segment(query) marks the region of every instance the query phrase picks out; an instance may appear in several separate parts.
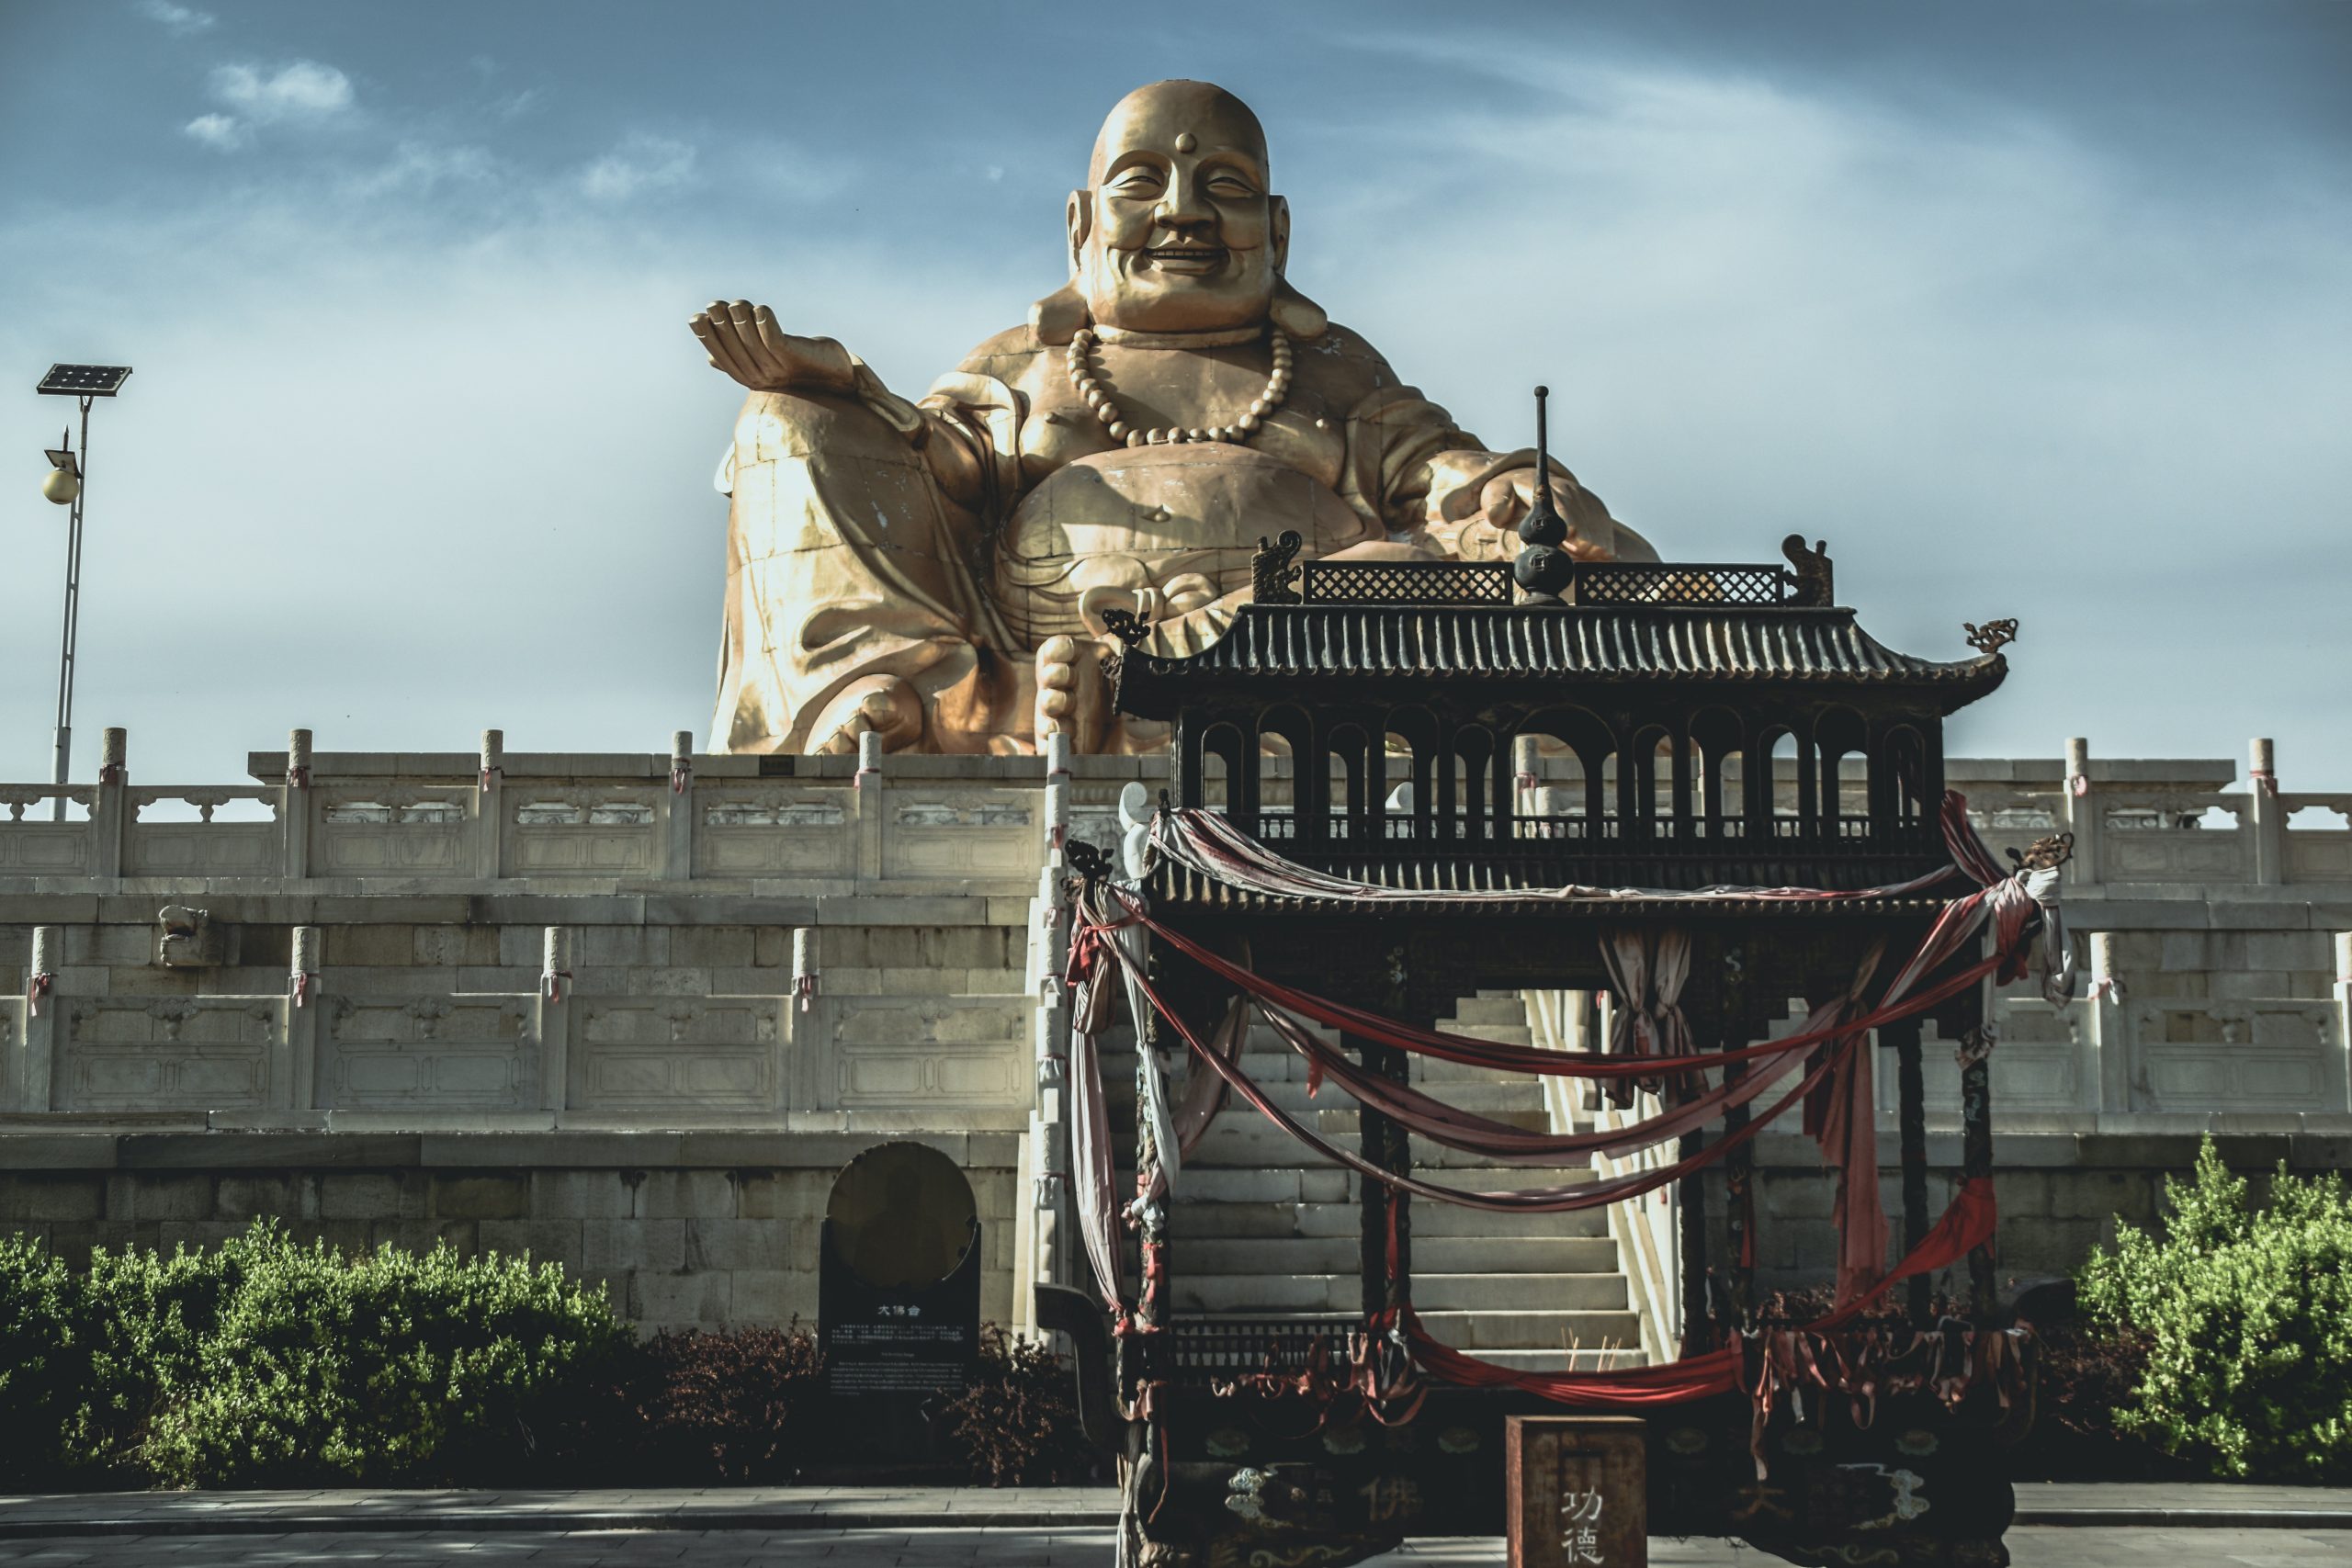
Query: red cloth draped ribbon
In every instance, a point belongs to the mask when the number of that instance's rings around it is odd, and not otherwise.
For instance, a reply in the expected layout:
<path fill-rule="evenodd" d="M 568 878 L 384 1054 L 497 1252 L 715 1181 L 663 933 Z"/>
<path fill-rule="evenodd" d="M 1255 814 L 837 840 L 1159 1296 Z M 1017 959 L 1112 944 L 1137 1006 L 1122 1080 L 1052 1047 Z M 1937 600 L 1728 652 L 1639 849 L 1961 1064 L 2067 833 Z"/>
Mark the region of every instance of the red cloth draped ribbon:
<path fill-rule="evenodd" d="M 1854 1046 L 1852 1036 L 1826 1054 L 1796 1087 L 1756 1118 L 1693 1155 L 1671 1164 L 1602 1181 L 1498 1191 L 1471 1191 L 1387 1170 L 1318 1136 L 1274 1104 L 1238 1065 L 1207 1047 L 1186 1021 L 1160 998 L 1139 964 L 1115 944 L 1106 944 L 1156 1010 L 1167 1020 L 1192 1050 L 1247 1101 L 1295 1139 L 1326 1158 L 1394 1189 L 1438 1201 L 1496 1213 L 1566 1213 L 1596 1208 L 1669 1184 L 1718 1159 L 1760 1133 L 1764 1126 L 1804 1099 Z"/>
<path fill-rule="evenodd" d="M 1510 1387 L 1574 1408 L 1629 1408 L 1672 1404 L 1735 1392 L 1742 1387 L 1742 1350 L 1736 1344 L 1701 1356 L 1644 1367 L 1595 1372 L 1540 1371 L 1498 1366 L 1463 1353 L 1432 1337 L 1408 1307 L 1399 1314 L 1384 1314 L 1379 1327 L 1401 1326 L 1423 1369 L 1440 1381 L 1472 1387 Z M 1815 1335 L 1844 1326 L 1899 1280 L 1951 1266 L 1994 1235 L 1997 1217 L 1992 1181 L 1981 1177 L 1964 1183 L 1939 1220 L 1894 1269 L 1858 1298 L 1799 1331 Z M 1759 1382 L 1758 1398 L 1768 1391 Z"/>

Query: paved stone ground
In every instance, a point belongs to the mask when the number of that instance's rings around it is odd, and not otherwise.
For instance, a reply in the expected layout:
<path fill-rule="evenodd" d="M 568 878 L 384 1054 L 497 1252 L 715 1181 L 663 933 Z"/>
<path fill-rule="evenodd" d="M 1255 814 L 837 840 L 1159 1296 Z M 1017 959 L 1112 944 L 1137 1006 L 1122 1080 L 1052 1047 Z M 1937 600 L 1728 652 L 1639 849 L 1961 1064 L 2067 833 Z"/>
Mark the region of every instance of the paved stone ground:
<path fill-rule="evenodd" d="M 488 1493 L 320 1491 L 0 1495 L 0 1568 L 282 1568 L 309 1563 L 371 1563 L 385 1568 L 611 1568 L 637 1564 L 724 1568 L 806 1563 L 833 1568 L 1110 1568 L 1115 1494 L 1107 1487 L 1021 1489 L 807 1487 Z M 2199 1485 L 2091 1486 L 2043 1483 L 2018 1487 L 2020 1510 L 2050 1523 L 2018 1526 L 2007 1538 L 2018 1568 L 2301 1568 L 2352 1563 L 2352 1490 Z M 1376 1561 L 1386 1568 L 1499 1568 L 1505 1558 L 1499 1540 L 1425 1540 Z M 1660 1568 L 1768 1568 L 1779 1560 L 1734 1542 L 1654 1540 L 1649 1560 Z"/>
<path fill-rule="evenodd" d="M 63 1568 L 282 1568 L 311 1563 L 369 1563 L 383 1568 L 610 1568 L 675 1564 L 695 1568 L 762 1568 L 768 1564 L 820 1564 L 826 1568 L 1108 1568 L 1113 1560 L 1110 1531 L 945 1528 L 923 1529 L 729 1531 L 675 1530 L 457 1533 L 328 1533 L 247 1536 L 208 1535 L 79 1537 L 0 1541 L 0 1564 Z M 2023 1527 L 2007 1537 L 2017 1568 L 2308 1568 L 2352 1562 L 2352 1531 L 2294 1530 L 2272 1528 L 2187 1529 Z M 1426 1541 L 1375 1560 L 1378 1568 L 1496 1568 L 1506 1561 L 1500 1541 Z M 1649 1561 L 1659 1568 L 1768 1568 L 1779 1560 L 1732 1543 L 1654 1541 Z"/>

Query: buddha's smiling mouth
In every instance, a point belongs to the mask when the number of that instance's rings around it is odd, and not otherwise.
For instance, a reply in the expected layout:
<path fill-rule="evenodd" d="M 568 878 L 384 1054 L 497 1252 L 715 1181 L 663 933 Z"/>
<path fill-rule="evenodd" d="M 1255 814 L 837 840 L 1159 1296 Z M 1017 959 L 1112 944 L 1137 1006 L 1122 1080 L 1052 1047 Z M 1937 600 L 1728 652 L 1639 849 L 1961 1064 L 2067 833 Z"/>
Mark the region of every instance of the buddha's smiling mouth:
<path fill-rule="evenodd" d="M 1147 248 L 1143 253 L 1152 265 L 1159 270 L 1180 276 L 1208 276 L 1219 270 L 1229 257 L 1230 252 L 1224 246 L 1168 246 Z"/>

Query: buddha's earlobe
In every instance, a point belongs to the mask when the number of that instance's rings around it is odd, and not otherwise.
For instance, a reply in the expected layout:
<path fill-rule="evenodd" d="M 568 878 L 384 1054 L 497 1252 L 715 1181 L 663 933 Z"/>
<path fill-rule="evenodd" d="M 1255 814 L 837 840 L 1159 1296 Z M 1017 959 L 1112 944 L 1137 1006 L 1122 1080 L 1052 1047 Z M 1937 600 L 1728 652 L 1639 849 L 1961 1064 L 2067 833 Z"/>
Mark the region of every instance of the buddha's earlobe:
<path fill-rule="evenodd" d="M 1034 303 L 1030 309 L 1029 319 L 1033 332 L 1041 344 L 1055 346 L 1068 344 L 1079 331 L 1092 322 L 1087 299 L 1073 280 Z"/>
<path fill-rule="evenodd" d="M 1091 232 L 1091 192 L 1087 190 L 1073 190 L 1066 205 L 1066 227 L 1068 238 L 1068 258 L 1072 278 L 1078 277 L 1082 265 L 1083 248 Z"/>
<path fill-rule="evenodd" d="M 1320 306 L 1299 291 L 1285 279 L 1278 279 L 1274 294 L 1269 305 L 1269 315 L 1286 335 L 1296 340 L 1314 340 L 1323 335 L 1329 324 L 1328 313 Z"/>
<path fill-rule="evenodd" d="M 1288 282 L 1284 274 L 1290 233 L 1290 214 L 1286 198 L 1277 196 L 1272 197 L 1271 255 L 1276 276 L 1275 288 L 1268 308 L 1269 316 L 1286 335 L 1298 341 L 1319 338 L 1329 327 L 1329 314 Z"/>
<path fill-rule="evenodd" d="M 1083 266 L 1083 247 L 1091 231 L 1091 192 L 1080 190 L 1071 192 L 1066 209 L 1070 279 L 1054 292 L 1034 303 L 1029 313 L 1030 327 L 1042 344 L 1057 346 L 1069 344 L 1079 331 L 1091 324 L 1091 308 L 1078 284 Z"/>

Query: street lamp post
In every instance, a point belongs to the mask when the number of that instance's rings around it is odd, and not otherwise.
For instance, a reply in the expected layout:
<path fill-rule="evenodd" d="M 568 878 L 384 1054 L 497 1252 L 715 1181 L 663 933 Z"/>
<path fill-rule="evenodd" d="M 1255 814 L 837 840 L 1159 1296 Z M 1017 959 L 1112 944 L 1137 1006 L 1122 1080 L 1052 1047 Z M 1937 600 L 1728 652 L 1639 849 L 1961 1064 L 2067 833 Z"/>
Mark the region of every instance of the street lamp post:
<path fill-rule="evenodd" d="M 79 406 L 81 429 L 78 457 L 72 444 L 69 425 L 64 446 L 46 452 L 52 468 L 41 490 L 50 501 L 70 506 L 69 529 L 52 778 L 61 792 L 53 801 L 52 820 L 63 821 L 67 801 L 62 792 L 69 778 L 85 502 L 86 485 L 89 417 L 95 398 L 117 396 L 131 367 L 55 364 L 35 389 L 40 395 L 75 397 Z"/>

